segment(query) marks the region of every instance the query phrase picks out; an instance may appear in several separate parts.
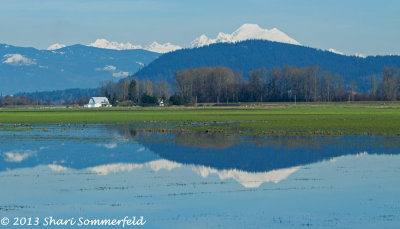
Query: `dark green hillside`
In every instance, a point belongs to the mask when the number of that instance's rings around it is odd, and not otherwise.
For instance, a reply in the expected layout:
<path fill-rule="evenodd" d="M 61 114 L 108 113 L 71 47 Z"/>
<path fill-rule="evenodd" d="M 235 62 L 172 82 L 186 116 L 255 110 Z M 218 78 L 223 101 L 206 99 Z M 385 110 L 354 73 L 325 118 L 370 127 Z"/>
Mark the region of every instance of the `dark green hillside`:
<path fill-rule="evenodd" d="M 239 69 L 246 77 L 251 70 L 264 67 L 268 69 L 275 67 L 282 67 L 286 65 L 301 67 L 315 65 L 319 65 L 321 69 L 339 73 L 345 78 L 346 84 L 350 84 L 354 79 L 360 90 L 365 91 L 369 90 L 370 86 L 370 76 L 373 74 L 380 75 L 383 67 L 388 66 L 400 67 L 400 56 L 381 56 L 362 58 L 354 56 L 348 56 L 340 55 L 330 52 L 307 47 L 275 42 L 260 40 L 249 40 L 236 43 L 221 43 L 199 48 L 178 50 L 161 56 L 144 68 L 138 71 L 134 76 L 140 79 L 146 78 L 154 81 L 165 80 L 172 82 L 176 71 L 191 68 L 195 68 L 203 66 L 225 66 L 230 68 L 234 71 Z"/>

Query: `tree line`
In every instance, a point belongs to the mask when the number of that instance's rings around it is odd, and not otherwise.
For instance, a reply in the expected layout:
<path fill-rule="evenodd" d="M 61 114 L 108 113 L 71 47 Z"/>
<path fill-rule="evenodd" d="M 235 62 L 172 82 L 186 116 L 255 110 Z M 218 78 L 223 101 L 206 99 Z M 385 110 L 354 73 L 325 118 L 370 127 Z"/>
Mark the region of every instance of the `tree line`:
<path fill-rule="evenodd" d="M 176 72 L 173 85 L 165 81 L 154 82 L 146 79 L 142 80 L 134 78 L 128 78 L 117 82 L 113 81 L 103 82 L 99 89 L 99 96 L 106 96 L 114 106 L 151 105 L 156 105 L 161 101 L 167 104 L 176 105 L 183 105 L 201 103 L 222 103 L 259 102 L 316 102 L 378 100 L 387 101 L 400 100 L 400 68 L 390 67 L 385 67 L 380 75 L 371 75 L 370 80 L 370 90 L 366 92 L 358 92 L 358 84 L 354 81 L 346 85 L 344 78 L 339 74 L 324 70 L 317 66 L 300 67 L 286 66 L 281 68 L 275 67 L 271 69 L 259 68 L 249 72 L 248 77 L 244 77 L 240 71 L 234 71 L 226 67 L 218 66 L 216 67 L 207 67 L 193 68 Z M 52 101 L 48 99 L 44 101 L 22 96 L 0 96 L 0 106 L 15 105 L 51 105 Z M 89 98 L 87 96 L 64 102 L 64 104 L 86 104 Z"/>
<path fill-rule="evenodd" d="M 291 101 L 306 102 L 318 102 L 369 100 L 396 100 L 400 99 L 400 69 L 392 67 L 385 67 L 382 72 L 382 80 L 378 84 L 376 75 L 371 76 L 371 88 L 369 92 L 365 93 L 361 93 L 357 92 L 357 83 L 353 80 L 350 85 L 346 85 L 343 77 L 337 73 L 333 73 L 323 70 L 317 66 L 300 67 L 285 66 L 281 68 L 277 67 L 267 70 L 264 68 L 255 69 L 249 73 L 249 78 L 245 81 L 241 72 L 234 72 L 230 69 L 225 67 L 203 67 L 195 69 L 190 69 L 176 72 L 175 77 L 176 95 L 182 98 L 181 100 L 187 103 L 196 103 L 247 102 L 287 102 Z"/>
<path fill-rule="evenodd" d="M 374 100 L 400 100 L 400 68 L 386 67 L 382 70 L 382 75 L 378 77 L 373 75 L 370 80 L 371 87 L 369 92 L 359 93 L 356 81 L 346 85 L 344 78 L 337 73 L 325 71 L 318 66 L 296 67 L 292 66 L 276 67 L 269 70 L 262 67 L 249 72 L 247 80 L 240 71 L 233 72 L 230 68 L 219 66 L 215 67 L 202 67 L 176 71 L 173 86 L 165 81 L 153 82 L 149 80 L 127 79 L 117 82 L 110 81 L 103 84 L 100 90 L 114 105 L 155 105 L 159 100 L 175 105 L 180 105 L 200 103 L 229 103 L 252 102 L 320 102 Z M 171 94 L 174 87 L 175 93 Z"/>
<path fill-rule="evenodd" d="M 161 101 L 166 102 L 170 97 L 172 93 L 172 85 L 165 81 L 153 82 L 149 80 L 130 79 L 126 79 L 118 82 L 110 81 L 103 82 L 100 87 L 100 95 L 107 97 L 112 105 L 126 106 L 139 105 L 145 106 L 148 105 L 157 105 Z"/>
<path fill-rule="evenodd" d="M 49 98 L 45 100 L 36 99 L 28 96 L 23 95 L 15 96 L 9 95 L 5 95 L 7 96 L 1 96 L 0 99 L 0 107 L 9 106 L 33 105 L 40 106 L 44 106 L 44 105 L 48 106 L 52 105 L 59 104 L 70 106 L 72 105 L 81 106 L 88 103 L 90 98 L 89 97 L 85 97 L 77 98 L 73 100 L 65 100 L 64 99 L 62 103 L 56 103 Z"/>

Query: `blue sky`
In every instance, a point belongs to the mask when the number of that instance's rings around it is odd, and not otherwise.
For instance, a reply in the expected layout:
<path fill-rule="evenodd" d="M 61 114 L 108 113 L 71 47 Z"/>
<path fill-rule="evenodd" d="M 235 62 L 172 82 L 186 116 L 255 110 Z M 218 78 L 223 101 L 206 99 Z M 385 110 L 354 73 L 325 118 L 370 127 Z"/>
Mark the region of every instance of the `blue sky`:
<path fill-rule="evenodd" d="M 250 0 L 243 1 L 231 0 L 125 0 L 0 0 L 0 43 L 22 46 L 30 46 L 43 49 L 54 43 L 75 44 L 88 44 L 99 38 L 105 38 L 111 41 L 128 42 L 135 44 L 147 45 L 154 41 L 163 42 L 169 42 L 183 46 L 188 46 L 190 42 L 201 34 L 205 34 L 210 37 L 215 37 L 220 32 L 231 33 L 241 25 L 245 23 L 255 23 L 264 28 L 270 29 L 276 27 L 304 45 L 324 49 L 333 48 L 346 54 L 361 53 L 365 55 L 392 54 L 400 54 L 400 17 L 398 13 L 400 6 L 400 1 L 396 0 L 375 1 L 369 0 Z"/>

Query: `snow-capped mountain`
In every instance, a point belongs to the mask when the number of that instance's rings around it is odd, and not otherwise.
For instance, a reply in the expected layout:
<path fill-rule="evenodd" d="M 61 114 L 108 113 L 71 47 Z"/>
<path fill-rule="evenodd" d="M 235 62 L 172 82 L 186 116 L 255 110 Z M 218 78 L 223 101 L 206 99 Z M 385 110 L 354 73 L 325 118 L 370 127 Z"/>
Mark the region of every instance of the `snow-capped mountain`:
<path fill-rule="evenodd" d="M 126 43 L 111 42 L 105 39 L 98 39 L 94 42 L 89 44 L 88 46 L 106 49 L 121 50 L 139 49 L 143 49 L 144 48 L 140 45 L 134 45 L 128 42 Z"/>
<path fill-rule="evenodd" d="M 299 45 L 301 44 L 283 32 L 276 28 L 270 29 L 270 30 L 261 28 L 258 24 L 244 24 L 231 34 L 220 32 L 215 39 L 209 38 L 204 34 L 194 40 L 190 43 L 190 47 L 200 47 L 216 43 L 230 43 L 252 39 L 257 39 L 273 41 L 292 44 Z M 88 46 L 106 49 L 119 50 L 124 50 L 143 49 L 149 51 L 160 53 L 166 53 L 182 49 L 182 47 L 168 42 L 163 44 L 156 42 L 146 46 L 139 45 L 135 45 L 129 42 L 124 43 L 122 42 L 109 41 L 103 38 L 95 41 L 87 45 Z M 54 50 L 66 47 L 65 45 L 56 43 L 58 44 L 51 45 L 47 50 Z"/>
<path fill-rule="evenodd" d="M 291 44 L 298 45 L 301 44 L 283 32 L 276 28 L 270 29 L 271 30 L 261 28 L 258 24 L 244 24 L 231 34 L 227 34 L 222 32 L 221 31 L 215 39 L 209 38 L 204 34 L 197 38 L 191 42 L 191 47 L 200 47 L 216 43 L 230 43 L 252 39 L 256 39 L 273 41 Z"/>
<path fill-rule="evenodd" d="M 166 53 L 177 50 L 182 49 L 182 47 L 178 45 L 174 45 L 170 43 L 169 42 L 164 44 L 160 44 L 156 42 L 153 42 L 153 43 L 143 49 L 150 51 L 160 53 Z"/>
<path fill-rule="evenodd" d="M 124 43 L 112 42 L 109 41 L 105 39 L 98 39 L 94 42 L 89 44 L 88 46 L 107 49 L 120 50 L 124 50 L 143 49 L 149 51 L 160 53 L 165 53 L 177 50 L 182 48 L 181 46 L 175 45 L 174 45 L 170 43 L 161 44 L 157 42 L 153 42 L 153 43 L 149 45 L 144 47 L 140 45 L 134 45 L 129 42 Z"/>

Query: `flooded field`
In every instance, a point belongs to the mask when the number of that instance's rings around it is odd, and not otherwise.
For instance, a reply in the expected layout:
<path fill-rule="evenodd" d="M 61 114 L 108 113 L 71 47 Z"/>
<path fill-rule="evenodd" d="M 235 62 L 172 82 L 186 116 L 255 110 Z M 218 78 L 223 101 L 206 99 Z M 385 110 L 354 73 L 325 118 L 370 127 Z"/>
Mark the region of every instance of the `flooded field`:
<path fill-rule="evenodd" d="M 135 126 L 114 124 L 16 126 L 11 124 L 2 126 L 0 133 L 0 218 L 7 217 L 11 224 L 0 228 L 19 228 L 12 225 L 15 217 L 38 219 L 40 224 L 33 228 L 122 228 L 122 226 L 89 226 L 68 225 L 53 227 L 47 227 L 45 219 L 120 219 L 126 216 L 139 218 L 143 216 L 144 228 L 400 228 L 400 137 L 344 136 L 280 136 L 228 135 L 224 133 L 191 132 L 179 133 L 152 133 L 137 131 Z"/>

